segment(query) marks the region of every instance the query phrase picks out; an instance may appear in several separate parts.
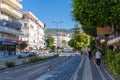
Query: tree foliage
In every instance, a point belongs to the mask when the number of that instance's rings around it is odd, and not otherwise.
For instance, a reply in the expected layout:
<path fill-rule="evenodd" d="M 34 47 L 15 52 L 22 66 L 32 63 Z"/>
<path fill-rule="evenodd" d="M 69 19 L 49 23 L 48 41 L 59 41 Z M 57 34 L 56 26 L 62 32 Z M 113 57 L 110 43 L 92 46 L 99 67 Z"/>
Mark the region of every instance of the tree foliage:
<path fill-rule="evenodd" d="M 87 26 L 90 27 L 101 27 L 107 25 L 112 26 L 113 24 L 113 26 L 117 25 L 115 24 L 120 25 L 120 7 L 119 3 L 120 1 L 118 0 L 73 0 L 73 9 L 72 13 L 75 20 L 80 23 L 85 27 Z"/>
<path fill-rule="evenodd" d="M 89 39 L 90 39 L 88 35 L 86 34 L 75 34 L 73 39 L 71 39 L 68 43 L 68 45 L 72 47 L 77 50 L 79 50 L 83 47 L 88 46 L 90 41 Z"/>
<path fill-rule="evenodd" d="M 47 48 L 54 49 L 54 44 L 53 46 L 54 38 L 51 36 L 47 38 L 49 39 L 46 40 L 47 46 Z"/>
<path fill-rule="evenodd" d="M 25 42 L 21 42 L 23 43 L 18 44 L 18 48 L 21 50 L 22 50 L 28 46 L 29 45 Z"/>
<path fill-rule="evenodd" d="M 97 34 L 96 35 L 97 31 L 96 33 L 96 27 L 90 26 L 82 25 L 82 28 L 86 34 L 88 34 L 92 36 L 96 36 Z"/>

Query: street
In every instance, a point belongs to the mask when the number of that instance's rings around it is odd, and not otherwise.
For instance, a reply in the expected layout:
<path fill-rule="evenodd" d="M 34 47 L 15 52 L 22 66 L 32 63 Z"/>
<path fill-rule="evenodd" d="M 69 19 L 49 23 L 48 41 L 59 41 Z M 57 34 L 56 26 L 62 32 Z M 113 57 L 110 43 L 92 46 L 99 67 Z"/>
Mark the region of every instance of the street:
<path fill-rule="evenodd" d="M 111 75 L 107 73 L 101 65 L 101 68 L 100 69 L 96 67 L 93 63 L 93 59 L 89 60 L 89 58 L 88 57 L 83 55 L 84 56 L 81 56 L 77 54 L 72 54 L 72 58 L 70 53 L 65 53 L 67 54 L 64 54 L 58 58 L 56 58 L 54 59 L 41 62 L 38 62 L 22 66 L 6 70 L 1 70 L 0 73 L 0 80 L 115 80 L 110 76 Z M 51 71 L 48 71 L 49 67 L 51 67 Z"/>
<path fill-rule="evenodd" d="M 48 71 L 48 69 L 51 62 L 53 64 L 54 63 L 58 64 L 56 63 L 59 63 L 60 60 L 64 60 L 68 58 L 65 58 L 69 56 L 61 56 L 61 57 L 50 60 L 49 60 L 42 62 L 38 62 L 30 64 L 23 66 L 17 67 L 12 69 L 4 70 L 0 71 L 0 80 L 2 79 L 3 80 L 34 80 L 34 79 Z"/>
<path fill-rule="evenodd" d="M 88 60 L 90 59 L 86 56 L 80 56 L 76 55 L 72 57 L 71 60 L 70 60 L 59 67 L 56 68 L 52 71 L 43 75 L 36 79 L 37 80 L 114 80 L 112 76 L 105 70 L 103 66 L 101 66 L 101 68 L 96 67 L 93 63 L 93 60 Z"/>

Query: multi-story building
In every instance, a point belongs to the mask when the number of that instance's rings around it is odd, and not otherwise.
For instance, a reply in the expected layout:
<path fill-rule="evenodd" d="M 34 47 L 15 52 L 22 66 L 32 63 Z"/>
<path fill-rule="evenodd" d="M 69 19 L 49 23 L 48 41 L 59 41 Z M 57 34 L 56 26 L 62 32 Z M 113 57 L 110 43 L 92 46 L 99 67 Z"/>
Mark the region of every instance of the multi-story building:
<path fill-rule="evenodd" d="M 61 48 L 68 48 L 69 46 L 68 47 L 68 42 L 71 38 L 70 34 L 69 34 L 62 32 L 58 32 L 58 36 L 56 35 L 52 35 L 54 39 L 54 46 Z"/>
<path fill-rule="evenodd" d="M 21 29 L 20 31 L 22 25 L 19 21 L 20 18 L 21 20 L 22 16 L 22 14 L 18 11 L 22 9 L 22 5 L 19 3 L 23 0 L 0 0 L 0 52 L 3 52 L 5 56 L 6 55 L 10 55 L 15 54 L 16 50 L 16 46 L 18 39 L 18 35 L 22 34 L 21 33 Z"/>
<path fill-rule="evenodd" d="M 45 24 L 40 21 L 32 12 L 22 12 L 23 16 L 21 20 L 22 24 L 23 25 L 21 29 L 22 33 L 23 34 L 19 36 L 19 39 L 22 39 L 22 41 L 26 41 L 28 45 L 29 46 L 25 49 L 32 50 L 39 50 L 43 48 L 44 48 L 45 44 L 44 38 L 45 39 L 44 37 L 45 33 L 44 35 L 45 28 Z"/>

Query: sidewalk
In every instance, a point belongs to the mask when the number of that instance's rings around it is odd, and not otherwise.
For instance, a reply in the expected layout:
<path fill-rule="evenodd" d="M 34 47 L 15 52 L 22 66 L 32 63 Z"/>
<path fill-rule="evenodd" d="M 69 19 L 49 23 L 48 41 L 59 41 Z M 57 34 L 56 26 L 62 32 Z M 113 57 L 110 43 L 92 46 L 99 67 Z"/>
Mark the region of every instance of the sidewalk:
<path fill-rule="evenodd" d="M 13 55 L 9 56 L 0 56 L 0 61 L 3 60 L 7 60 L 16 59 L 17 57 L 17 55 Z"/>
<path fill-rule="evenodd" d="M 27 60 L 31 57 L 22 58 L 18 58 L 17 55 L 10 55 L 8 56 L 0 56 L 0 68 L 4 68 L 5 67 L 5 63 L 9 61 L 11 61 L 15 62 L 16 65 L 19 65 L 23 63 L 24 62 L 29 61 Z M 41 57 L 43 58 L 49 56 L 53 56 L 55 54 L 53 53 L 49 54 L 42 54 Z"/>
<path fill-rule="evenodd" d="M 77 71 L 77 75 L 76 73 L 77 77 L 76 80 L 115 80 L 108 71 L 105 66 L 105 63 L 104 65 L 102 61 L 101 66 L 101 68 L 98 67 L 94 65 L 93 59 L 90 60 L 87 56 L 82 56 L 85 58 L 83 64 L 82 62 L 82 67 L 80 63 L 80 66 L 79 64 L 78 71 L 76 70 L 75 74 Z"/>
<path fill-rule="evenodd" d="M 6 62 L 11 61 L 15 62 L 16 65 L 22 64 L 25 59 L 26 61 L 26 58 L 20 59 L 16 56 L 18 55 L 13 55 L 9 56 L 3 56 L 5 57 L 1 56 L 0 59 L 0 68 L 2 68 L 6 67 L 5 64 Z"/>

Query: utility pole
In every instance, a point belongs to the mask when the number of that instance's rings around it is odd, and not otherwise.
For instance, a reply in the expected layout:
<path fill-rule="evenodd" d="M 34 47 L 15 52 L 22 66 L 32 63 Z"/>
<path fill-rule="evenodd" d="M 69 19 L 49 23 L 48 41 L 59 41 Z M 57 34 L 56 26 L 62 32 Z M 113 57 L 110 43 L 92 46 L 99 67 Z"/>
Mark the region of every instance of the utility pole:
<path fill-rule="evenodd" d="M 52 23 L 55 23 L 57 28 L 57 47 L 56 45 L 57 49 L 57 55 L 58 53 L 58 24 L 63 23 L 62 21 L 56 22 L 53 21 Z"/>

